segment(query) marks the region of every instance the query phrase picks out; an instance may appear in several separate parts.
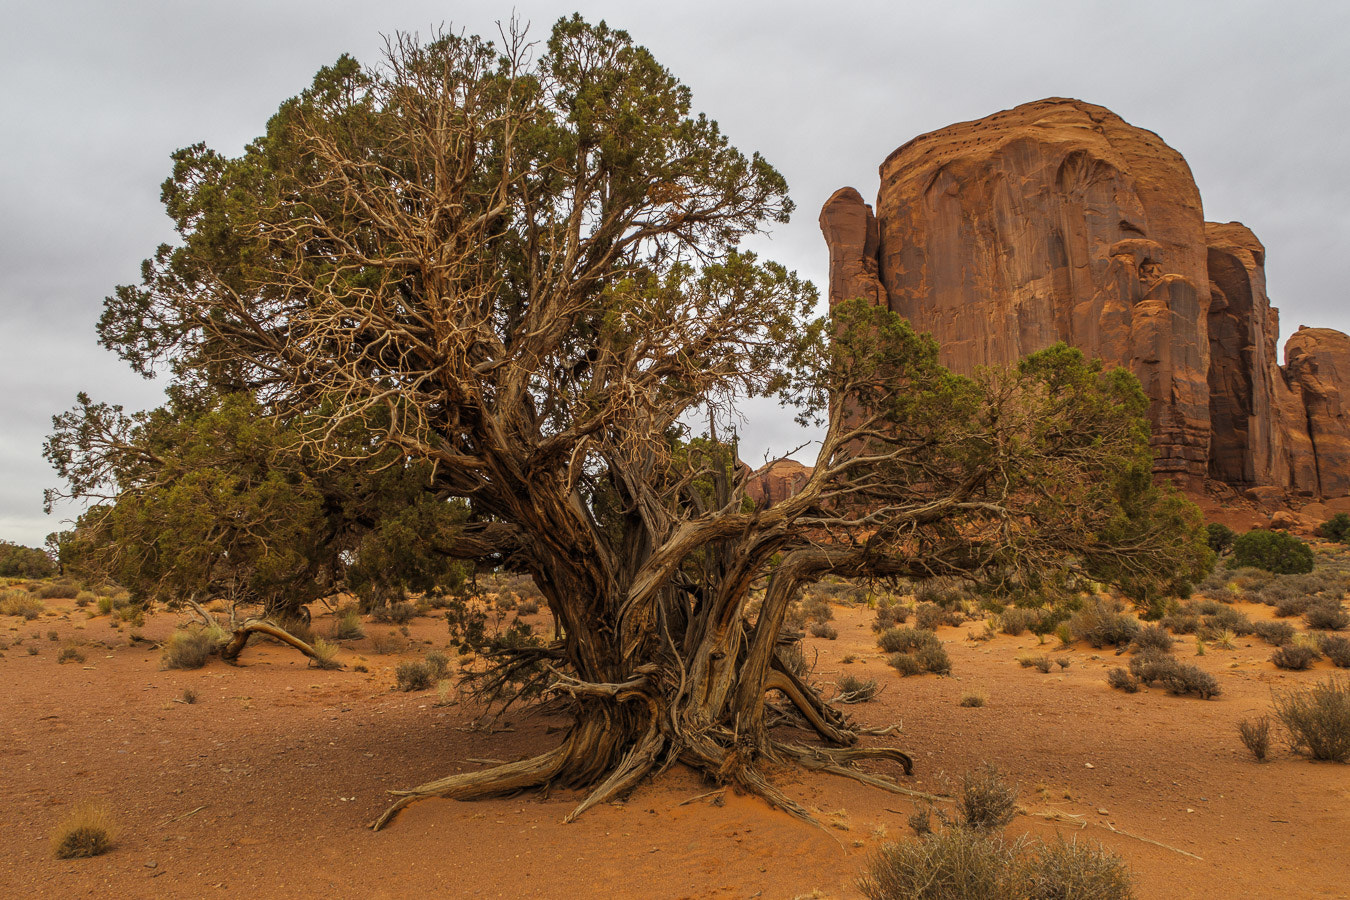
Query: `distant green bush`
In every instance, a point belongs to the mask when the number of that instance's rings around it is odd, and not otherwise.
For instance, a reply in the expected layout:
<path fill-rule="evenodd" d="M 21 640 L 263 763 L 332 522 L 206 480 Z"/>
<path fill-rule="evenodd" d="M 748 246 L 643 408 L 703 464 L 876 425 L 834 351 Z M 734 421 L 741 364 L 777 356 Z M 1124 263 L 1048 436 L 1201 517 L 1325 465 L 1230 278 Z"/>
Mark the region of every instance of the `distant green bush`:
<path fill-rule="evenodd" d="M 1207 543 L 1211 550 L 1220 555 L 1224 554 L 1231 550 L 1237 537 L 1236 533 L 1229 527 L 1220 523 L 1209 523 L 1207 527 Z"/>
<path fill-rule="evenodd" d="M 1262 569 L 1277 574 L 1309 574 L 1314 568 L 1314 557 L 1311 547 L 1305 542 L 1285 532 L 1261 530 L 1257 529 L 1244 534 L 1235 541 L 1233 549 L 1233 565 L 1239 567 L 1250 567 Z"/>
<path fill-rule="evenodd" d="M 1316 533 L 1320 536 L 1329 540 L 1341 542 L 1349 542 L 1350 534 L 1350 514 L 1344 513 L 1338 513 L 1318 527 Z"/>

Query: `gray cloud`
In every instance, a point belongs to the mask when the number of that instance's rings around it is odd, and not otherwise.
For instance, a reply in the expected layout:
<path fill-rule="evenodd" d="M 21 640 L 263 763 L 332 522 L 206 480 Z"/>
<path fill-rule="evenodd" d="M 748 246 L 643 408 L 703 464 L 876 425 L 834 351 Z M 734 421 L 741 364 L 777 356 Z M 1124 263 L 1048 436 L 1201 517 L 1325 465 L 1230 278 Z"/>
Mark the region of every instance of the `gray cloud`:
<path fill-rule="evenodd" d="M 1074 96 L 1110 107 L 1129 121 L 1157 132 L 1190 161 L 1211 219 L 1245 221 L 1267 244 L 1269 285 L 1288 332 L 1301 323 L 1350 329 L 1336 258 L 1350 240 L 1350 184 L 1341 168 L 1350 146 L 1344 111 L 1350 108 L 1350 7 L 1322 2 L 1193 2 L 773 3 L 517 2 L 490 9 L 480 2 L 321 2 L 237 0 L 231 4 L 70 2 L 11 4 L 0 44 L 0 118 L 0 359 L 0 538 L 36 543 L 59 522 L 40 513 L 40 490 L 55 479 L 39 455 L 51 414 L 70 406 L 78 389 L 136 409 L 157 402 L 157 386 L 141 381 L 95 343 L 92 326 L 112 286 L 137 279 L 140 260 L 173 235 L 157 203 L 171 150 L 200 140 L 231 154 L 259 132 L 280 101 L 302 89 L 317 68 L 347 51 L 366 61 L 377 56 L 383 34 L 447 23 L 488 35 L 513 6 L 541 38 L 555 19 L 581 5 L 583 14 L 625 28 L 694 89 L 696 106 L 720 121 L 738 147 L 761 150 L 788 178 L 800 209 L 794 221 L 754 246 L 821 283 L 827 258 L 814 221 L 821 202 L 844 183 L 874 195 L 877 166 L 893 148 L 920 133 L 1045 96 Z M 750 460 L 791 447 L 805 438 L 773 404 L 748 404 L 744 449 Z"/>

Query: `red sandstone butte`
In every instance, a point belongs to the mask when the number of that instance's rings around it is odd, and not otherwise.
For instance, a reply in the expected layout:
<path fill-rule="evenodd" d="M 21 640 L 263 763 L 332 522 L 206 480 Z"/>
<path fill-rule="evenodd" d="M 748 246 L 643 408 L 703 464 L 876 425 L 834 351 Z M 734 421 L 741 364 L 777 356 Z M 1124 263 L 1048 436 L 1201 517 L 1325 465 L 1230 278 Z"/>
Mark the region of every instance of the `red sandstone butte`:
<path fill-rule="evenodd" d="M 884 160 L 875 215 L 854 188 L 840 189 L 826 203 L 819 222 L 830 249 L 830 302 L 857 297 L 884 304 L 938 340 L 944 364 L 967 374 L 979 365 L 1006 365 L 1060 340 L 1137 374 L 1149 399 L 1156 469 L 1197 490 L 1207 476 L 1239 488 L 1324 497 L 1350 495 L 1350 436 L 1340 390 L 1350 376 L 1349 338 L 1323 328 L 1299 344 L 1300 362 L 1281 369 L 1277 361 L 1278 313 L 1265 293 L 1265 247 L 1241 223 L 1206 223 L 1198 190 L 1184 158 L 1154 133 L 1130 125 L 1102 106 L 1052 97 L 916 137 Z"/>

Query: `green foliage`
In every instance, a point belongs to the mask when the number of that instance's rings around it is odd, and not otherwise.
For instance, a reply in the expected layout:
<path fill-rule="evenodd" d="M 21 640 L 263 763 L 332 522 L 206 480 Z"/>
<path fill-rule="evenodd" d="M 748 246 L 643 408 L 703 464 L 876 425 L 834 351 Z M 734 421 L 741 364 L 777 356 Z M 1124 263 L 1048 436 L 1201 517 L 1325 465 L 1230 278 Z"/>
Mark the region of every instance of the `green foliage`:
<path fill-rule="evenodd" d="M 57 568 L 51 557 L 42 550 L 0 540 L 0 577 L 19 578 L 44 578 L 55 574 Z"/>
<path fill-rule="evenodd" d="M 1256 529 L 1245 533 L 1235 541 L 1232 555 L 1233 565 L 1261 569 L 1277 574 L 1297 574 L 1313 572 L 1314 556 L 1311 547 L 1305 542 L 1285 532 Z"/>
<path fill-rule="evenodd" d="M 1231 550 L 1236 539 L 1237 535 L 1231 528 L 1221 523 L 1209 523 L 1206 527 L 1208 547 L 1216 554 L 1222 555 Z"/>
<path fill-rule="evenodd" d="M 1350 543 L 1350 514 L 1344 513 L 1337 513 L 1318 527 L 1316 533 L 1327 540 Z"/>

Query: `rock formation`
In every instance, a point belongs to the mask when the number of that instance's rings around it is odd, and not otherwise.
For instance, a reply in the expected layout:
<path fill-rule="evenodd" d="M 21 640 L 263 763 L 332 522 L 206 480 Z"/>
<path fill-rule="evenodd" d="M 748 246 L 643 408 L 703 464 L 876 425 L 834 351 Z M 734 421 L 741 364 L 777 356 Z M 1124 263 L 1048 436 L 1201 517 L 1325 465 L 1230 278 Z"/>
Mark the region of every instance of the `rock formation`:
<path fill-rule="evenodd" d="M 750 474 L 746 486 L 746 493 L 758 506 L 769 507 L 793 496 L 810 477 L 812 469 L 791 458 L 782 458 L 771 462 L 760 469 Z"/>
<path fill-rule="evenodd" d="M 962 373 L 986 364 L 1005 365 L 1060 340 L 1137 374 L 1148 397 L 1157 470 L 1196 490 L 1207 477 L 1241 488 L 1326 496 L 1350 494 L 1350 409 L 1342 406 L 1340 387 L 1350 375 L 1350 338 L 1324 329 L 1309 329 L 1289 342 L 1301 361 L 1282 370 L 1277 361 L 1278 314 L 1265 294 L 1264 247 L 1244 225 L 1205 223 L 1199 193 L 1185 160 L 1153 133 L 1134 127 L 1100 106 L 1054 97 L 923 135 L 898 148 L 883 164 L 875 216 L 854 188 L 840 189 L 826 202 L 819 221 L 830 250 L 830 302 L 859 296 L 886 305 L 938 340 L 945 364 Z"/>
<path fill-rule="evenodd" d="M 1315 328 L 1299 328 L 1286 343 L 1286 369 L 1291 383 L 1299 390 L 1306 415 L 1306 432 L 1310 441 L 1316 472 L 1315 492 L 1322 497 L 1342 497 L 1350 495 L 1350 337 L 1333 329 Z"/>

